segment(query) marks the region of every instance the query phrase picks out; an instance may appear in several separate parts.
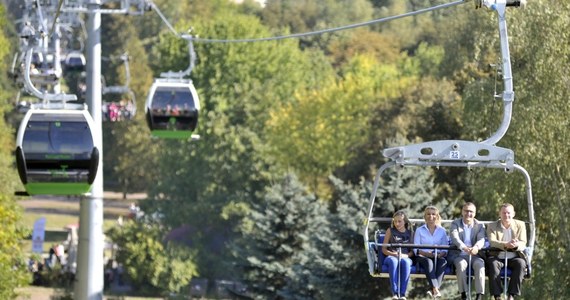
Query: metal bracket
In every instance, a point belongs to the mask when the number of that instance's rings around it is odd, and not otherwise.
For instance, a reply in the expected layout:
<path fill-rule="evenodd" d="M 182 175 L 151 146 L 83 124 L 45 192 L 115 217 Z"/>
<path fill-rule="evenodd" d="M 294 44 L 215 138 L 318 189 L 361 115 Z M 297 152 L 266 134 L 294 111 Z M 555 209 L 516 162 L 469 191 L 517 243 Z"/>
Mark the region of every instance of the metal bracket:
<path fill-rule="evenodd" d="M 457 140 L 441 140 L 384 149 L 383 155 L 401 165 L 433 165 L 433 163 L 471 163 L 469 162 L 496 164 L 503 164 L 510 170 L 514 164 L 514 152 L 509 149 L 481 143 L 471 141 Z"/>

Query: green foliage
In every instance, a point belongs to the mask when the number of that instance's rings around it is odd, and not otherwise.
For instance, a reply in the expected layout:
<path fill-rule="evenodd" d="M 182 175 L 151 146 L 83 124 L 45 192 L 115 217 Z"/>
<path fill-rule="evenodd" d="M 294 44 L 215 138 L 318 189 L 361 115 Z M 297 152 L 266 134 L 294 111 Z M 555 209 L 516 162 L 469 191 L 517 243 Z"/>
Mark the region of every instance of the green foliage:
<path fill-rule="evenodd" d="M 190 241 L 198 252 L 200 275 L 213 279 L 227 276 L 227 269 L 219 259 L 219 253 L 225 253 L 226 242 L 235 234 L 229 230 L 237 221 L 232 211 L 233 207 L 246 207 L 257 199 L 256 194 L 264 188 L 272 177 L 272 158 L 267 155 L 263 137 L 263 129 L 269 111 L 281 103 L 290 102 L 296 88 L 322 81 L 320 71 L 329 67 L 325 60 L 314 52 L 302 53 L 294 41 L 284 41 L 249 44 L 195 44 L 198 62 L 191 75 L 202 103 L 197 133 L 204 137 L 199 141 L 190 143 L 183 141 L 162 141 L 161 157 L 157 165 L 161 175 L 152 186 L 150 198 L 157 200 L 152 203 L 154 209 L 160 209 L 168 218 L 164 221 L 174 228 L 184 225 L 201 230 Z M 267 35 L 267 31 L 257 19 L 228 13 L 195 24 L 195 30 L 202 36 L 233 38 Z M 156 53 L 173 53 L 182 61 L 186 61 L 187 45 L 173 41 L 159 48 Z M 163 65 L 167 70 L 175 67 L 175 60 L 169 60 Z M 165 41 L 171 41 L 165 36 Z"/>
<path fill-rule="evenodd" d="M 105 182 L 118 184 L 118 189 L 124 193 L 143 191 L 156 179 L 156 157 L 160 144 L 152 143 L 144 116 L 144 106 L 148 90 L 152 82 L 152 75 L 142 43 L 137 37 L 136 30 L 130 19 L 123 16 L 109 15 L 104 15 L 102 22 L 102 56 L 106 58 L 102 64 L 102 72 L 108 86 L 121 86 L 127 84 L 126 72 L 123 61 L 118 58 L 124 54 L 128 54 L 130 75 L 129 87 L 136 97 L 137 114 L 133 121 L 118 123 L 103 123 L 104 166 Z M 102 100 L 109 102 L 113 101 L 117 102 L 122 98 L 127 100 L 128 95 L 118 95 L 108 94 L 102 96 Z"/>
<path fill-rule="evenodd" d="M 364 241 L 362 236 L 363 222 L 367 216 L 366 209 L 370 193 L 371 183 L 363 181 L 355 185 L 346 184 L 334 177 L 329 177 L 333 190 L 333 194 L 325 222 L 315 223 L 312 231 L 308 232 L 310 239 L 310 247 L 306 247 L 298 256 L 303 257 L 305 261 L 305 266 L 296 272 L 303 274 L 307 278 L 308 286 L 316 291 L 314 299 L 365 299 L 376 298 L 382 294 L 382 289 L 377 280 L 368 274 L 367 269 L 366 257 L 363 245 Z M 303 281 L 296 281 L 296 286 L 290 285 L 291 288 L 304 289 Z"/>
<path fill-rule="evenodd" d="M 243 272 L 244 278 L 259 297 L 266 298 L 272 295 L 286 295 L 293 292 L 302 294 L 306 293 L 303 297 L 310 297 L 312 291 L 297 292 L 284 288 L 293 282 L 301 278 L 294 271 L 295 266 L 301 267 L 306 261 L 298 254 L 308 246 L 310 237 L 308 234 L 318 228 L 326 214 L 326 210 L 322 203 L 306 190 L 294 175 L 288 175 L 267 189 L 260 202 L 252 205 L 252 209 L 240 225 L 238 229 L 242 236 L 236 242 L 231 254 L 237 259 L 237 267 Z"/>
<path fill-rule="evenodd" d="M 0 232 L 0 299 L 12 299 L 16 297 L 16 288 L 23 286 L 30 278 L 26 271 L 27 263 L 22 253 L 20 241 L 25 237 L 26 233 L 20 224 L 21 214 L 21 210 L 17 205 L 12 195 L 16 185 L 16 173 L 12 167 L 13 161 L 12 152 L 14 148 L 13 131 L 5 122 L 5 115 L 11 104 L 12 89 L 8 86 L 9 80 L 7 77 L 7 72 L 0 72 L 0 146 L 0 168 L 3 172 L 0 172 L 0 221 L 2 224 L 2 229 Z M 7 23 L 6 12 L 3 5 L 0 8 L 0 26 L 2 29 L 0 32 L 0 70 L 8 70 L 9 66 L 9 53 L 12 48 L 8 36 L 6 35 Z"/>
<path fill-rule="evenodd" d="M 265 25 L 266 23 L 270 28 L 287 29 L 291 32 L 296 33 L 301 33 L 346 25 L 366 21 L 371 19 L 372 6 L 367 0 L 343 0 L 339 1 L 327 0 L 309 0 L 305 1 L 285 0 L 268 0 L 261 14 Z M 335 40 L 335 37 L 344 33 L 339 32 L 331 34 L 325 34 L 304 38 L 302 44 L 308 48 L 316 46 L 323 50 L 327 49 L 328 45 Z"/>
<path fill-rule="evenodd" d="M 11 194 L 17 185 L 17 175 L 12 165 L 14 161 L 13 159 L 12 152 L 15 148 L 14 137 L 14 129 L 9 126 L 10 124 L 6 123 L 7 115 L 13 107 L 14 101 L 14 88 L 11 86 L 12 82 L 8 75 L 8 71 L 11 67 L 11 63 L 12 55 L 11 51 L 13 47 L 8 35 L 9 29 L 7 22 L 6 14 L 4 6 L 0 6 L 0 26 L 3 30 L 0 30 L 0 69 L 6 71 L 0 73 L 0 145 L 4 146 L 0 148 L 0 167 L 3 171 L 0 174 L 0 194 Z"/>
<path fill-rule="evenodd" d="M 163 229 L 154 224 L 136 221 L 127 221 L 123 226 L 112 228 L 108 233 L 109 237 L 118 245 L 117 258 L 118 263 L 122 264 L 131 284 L 145 294 L 161 295 L 170 292 L 177 292 L 190 283 L 191 278 L 197 275 L 193 254 L 184 246 L 169 242 L 165 242 Z"/>
<path fill-rule="evenodd" d="M 19 225 L 19 221 L 21 213 L 13 199 L 9 198 L 4 195 L 0 195 L 0 220 L 2 220 L 2 231 L 0 231 L 0 298 L 5 299 L 13 299 L 16 295 L 16 288 L 22 286 L 27 283 L 30 279 L 29 273 L 27 273 L 27 262 L 24 256 L 21 248 L 20 241 L 26 236 L 26 232 Z"/>
<path fill-rule="evenodd" d="M 373 112 L 375 108 L 385 103 L 385 99 L 397 96 L 398 91 L 408 86 L 411 77 L 399 77 L 395 65 L 379 65 L 372 56 L 361 55 L 355 57 L 343 67 L 343 78 L 337 80 L 330 78 L 328 83 L 315 89 L 297 92 L 295 102 L 285 104 L 271 114 L 265 130 L 267 138 L 278 161 L 296 171 L 304 181 L 311 183 L 311 187 L 316 190 L 319 178 L 325 178 L 335 169 L 343 167 L 358 154 L 352 150 L 362 148 L 369 137 L 365 134 L 370 128 L 370 122 L 375 116 Z"/>

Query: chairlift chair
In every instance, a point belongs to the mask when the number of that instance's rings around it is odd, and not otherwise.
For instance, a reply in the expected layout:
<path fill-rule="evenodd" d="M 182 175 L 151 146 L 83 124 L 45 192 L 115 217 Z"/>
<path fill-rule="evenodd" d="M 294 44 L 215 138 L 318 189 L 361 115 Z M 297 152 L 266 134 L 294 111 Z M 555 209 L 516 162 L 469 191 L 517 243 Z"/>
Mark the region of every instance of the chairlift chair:
<path fill-rule="evenodd" d="M 103 88 L 103 96 L 108 98 L 105 98 L 102 104 L 103 120 L 112 122 L 132 120 L 136 114 L 136 103 L 135 94 L 127 87 L 113 86 Z M 115 94 L 115 97 L 106 97 L 110 94 Z M 120 100 L 117 101 L 116 95 L 120 96 Z"/>
<path fill-rule="evenodd" d="M 102 94 L 104 100 L 102 104 L 103 116 L 103 120 L 112 122 L 130 120 L 136 115 L 136 98 L 134 92 L 129 88 L 130 80 L 129 58 L 126 53 L 120 56 L 124 63 L 125 69 L 126 80 L 124 85 L 107 86 L 105 79 L 102 75 Z"/>
<path fill-rule="evenodd" d="M 88 192 L 95 178 L 99 161 L 99 151 L 96 146 L 92 131 L 94 127 L 94 122 L 86 109 L 79 110 L 61 109 L 39 109 L 32 107 L 26 114 L 21 123 L 17 134 L 16 149 L 16 159 L 19 176 L 28 194 L 78 195 Z"/>
<path fill-rule="evenodd" d="M 386 169 L 397 166 L 402 168 L 412 166 L 441 168 L 439 167 L 482 168 L 489 168 L 502 169 L 509 173 L 516 171 L 524 176 L 526 188 L 529 233 L 527 247 L 524 251 L 527 255 L 527 272 L 526 277 L 530 276 L 532 265 L 532 258 L 535 245 L 536 231 L 531 183 L 531 179 L 527 171 L 522 167 L 514 162 L 514 152 L 509 149 L 495 146 L 507 131 L 512 117 L 512 106 L 514 95 L 507 33 L 505 13 L 507 6 L 520 7 L 523 1 L 505 0 L 500 1 L 486 0 L 477 2 L 475 7 L 485 6 L 497 12 L 499 16 L 499 30 L 501 50 L 504 90 L 502 94 L 504 107 L 502 123 L 494 134 L 486 140 L 480 142 L 459 140 L 447 140 L 433 141 L 385 149 L 382 155 L 390 160 L 380 167 L 376 175 L 368 207 L 368 214 L 363 232 L 365 251 L 367 256 L 369 273 L 373 276 L 381 276 L 386 273 L 382 269 L 380 248 L 384 244 L 378 237 L 377 233 L 372 234 L 370 224 L 381 222 L 385 218 L 374 216 L 374 211 L 377 206 L 376 202 L 382 174 Z M 503 271 L 505 295 L 507 294 L 506 285 L 508 271 L 506 267 Z M 405 246 L 418 248 L 427 246 L 435 248 L 435 246 L 425 245 L 410 245 Z"/>
<path fill-rule="evenodd" d="M 146 119 L 153 136 L 164 138 L 171 138 L 184 139 L 192 137 L 192 133 L 197 126 L 200 107 L 199 99 L 195 88 L 191 80 L 183 79 L 163 79 L 160 78 L 155 80 L 149 92 L 145 107 Z"/>

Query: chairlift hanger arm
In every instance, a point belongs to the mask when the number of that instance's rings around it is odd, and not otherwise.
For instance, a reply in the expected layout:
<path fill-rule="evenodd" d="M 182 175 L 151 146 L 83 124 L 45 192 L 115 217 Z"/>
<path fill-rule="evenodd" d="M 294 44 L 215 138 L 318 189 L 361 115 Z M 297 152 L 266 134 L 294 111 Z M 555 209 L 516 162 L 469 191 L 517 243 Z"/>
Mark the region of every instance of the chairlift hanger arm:
<path fill-rule="evenodd" d="M 38 90 L 33 84 L 31 80 L 30 73 L 31 60 L 33 52 L 33 48 L 29 48 L 26 53 L 24 68 L 24 83 L 25 89 L 29 92 L 34 96 L 45 101 L 60 101 L 64 103 L 68 101 L 78 100 L 77 99 L 76 95 L 70 94 L 55 94 L 43 93 Z"/>
<path fill-rule="evenodd" d="M 187 69 L 185 70 L 176 72 L 172 71 L 164 72 L 160 74 L 160 77 L 165 78 L 182 78 L 190 75 L 195 65 L 196 53 L 195 53 L 193 44 L 191 39 L 186 39 L 188 43 L 189 57 L 189 65 Z"/>
<path fill-rule="evenodd" d="M 507 31 L 506 16 L 506 7 L 524 7 L 526 3 L 526 0 L 475 0 L 476 8 L 483 6 L 498 13 L 498 20 L 501 52 L 503 81 L 504 89 L 502 96 L 504 109 L 502 122 L 496 132 L 490 137 L 482 142 L 483 144 L 495 145 L 506 133 L 511 121 L 512 116 L 514 96 L 513 81 Z"/>

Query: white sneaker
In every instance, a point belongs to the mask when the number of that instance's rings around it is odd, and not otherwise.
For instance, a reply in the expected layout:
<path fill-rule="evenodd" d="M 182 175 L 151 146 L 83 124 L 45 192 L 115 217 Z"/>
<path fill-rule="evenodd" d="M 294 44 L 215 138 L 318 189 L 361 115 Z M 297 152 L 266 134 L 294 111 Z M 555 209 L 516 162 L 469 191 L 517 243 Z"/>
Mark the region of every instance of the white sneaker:
<path fill-rule="evenodd" d="M 435 299 L 440 299 L 442 296 L 440 292 L 438 291 L 434 296 Z"/>
<path fill-rule="evenodd" d="M 434 297 L 431 291 L 427 291 L 427 295 L 428 294 L 430 298 L 434 298 Z"/>
<path fill-rule="evenodd" d="M 402 300 L 406 300 L 406 297 L 401 297 L 398 299 Z"/>
<path fill-rule="evenodd" d="M 392 300 L 399 300 L 400 298 L 396 295 L 395 294 L 392 298 Z"/>

